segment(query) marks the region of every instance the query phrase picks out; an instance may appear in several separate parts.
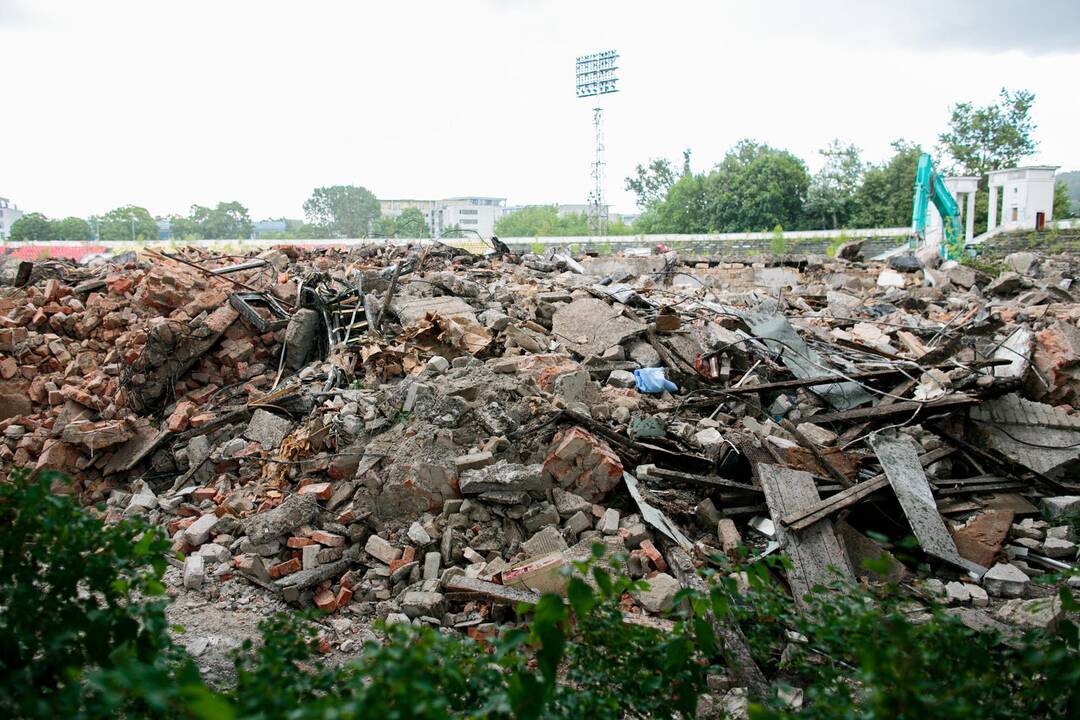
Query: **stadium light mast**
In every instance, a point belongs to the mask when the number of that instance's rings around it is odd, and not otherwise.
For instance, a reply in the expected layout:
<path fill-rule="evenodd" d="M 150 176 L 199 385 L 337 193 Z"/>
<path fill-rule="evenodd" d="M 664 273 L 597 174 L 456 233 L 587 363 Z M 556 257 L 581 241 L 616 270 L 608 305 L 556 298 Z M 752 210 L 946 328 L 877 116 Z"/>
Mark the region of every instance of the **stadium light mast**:
<path fill-rule="evenodd" d="M 596 97 L 616 92 L 618 52 L 612 50 L 578 57 L 576 61 L 576 94 L 578 98 Z M 604 198 L 604 171 L 603 110 L 598 99 L 592 113 L 595 138 L 594 157 L 591 174 L 593 181 L 593 188 L 589 196 L 589 231 L 591 235 L 606 236 L 608 216 Z"/>

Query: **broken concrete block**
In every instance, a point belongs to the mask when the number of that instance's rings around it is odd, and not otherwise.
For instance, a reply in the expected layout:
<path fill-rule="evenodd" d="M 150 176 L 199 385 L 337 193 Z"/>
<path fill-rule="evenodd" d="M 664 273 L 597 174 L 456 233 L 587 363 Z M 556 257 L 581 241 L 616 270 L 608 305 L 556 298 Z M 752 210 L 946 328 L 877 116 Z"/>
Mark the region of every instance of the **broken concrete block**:
<path fill-rule="evenodd" d="M 1063 607 L 1059 596 L 1053 595 L 1049 597 L 1026 600 L 1015 599 L 1005 602 L 995 613 L 995 617 L 1001 621 L 1027 629 L 1034 629 L 1052 631 L 1056 630 L 1057 624 L 1063 614 Z"/>
<path fill-rule="evenodd" d="M 811 442 L 820 446 L 831 446 L 835 444 L 838 438 L 837 434 L 832 431 L 810 422 L 804 422 L 797 425 L 796 429 Z"/>
<path fill-rule="evenodd" d="M 1042 549 L 1043 554 L 1050 558 L 1067 559 L 1074 559 L 1077 554 L 1077 545 L 1067 540 L 1049 537 L 1043 542 Z"/>
<path fill-rule="evenodd" d="M 184 530 L 184 534 L 185 538 L 190 545 L 197 547 L 208 541 L 211 532 L 218 523 L 220 519 L 213 512 L 202 516 Z"/>
<path fill-rule="evenodd" d="M 402 556 L 402 550 L 391 545 L 388 541 L 377 535 L 371 535 L 368 539 L 365 545 L 365 551 L 371 556 L 388 565 Z"/>
<path fill-rule="evenodd" d="M 402 609 L 406 616 L 411 618 L 426 617 L 432 617 L 440 620 L 445 612 L 445 601 L 442 593 L 432 592 L 410 591 L 405 593 L 402 602 Z"/>
<path fill-rule="evenodd" d="M 972 606 L 978 608 L 987 607 L 989 603 L 988 593 L 980 586 L 969 583 L 965 583 L 965 587 L 969 594 Z"/>
<path fill-rule="evenodd" d="M 286 356 L 285 361 L 288 368 L 295 370 L 302 368 L 313 354 L 314 344 L 320 321 L 319 314 L 316 310 L 308 308 L 301 308 L 296 311 L 290 319 L 286 328 L 285 334 Z"/>
<path fill-rule="evenodd" d="M 232 558 L 231 554 L 227 548 L 221 545 L 214 543 L 206 543 L 201 546 L 197 553 L 210 562 L 219 563 L 227 562 Z"/>
<path fill-rule="evenodd" d="M 699 431 L 694 434 L 694 442 L 706 451 L 712 450 L 721 446 L 724 442 L 724 437 L 716 428 L 706 428 Z"/>
<path fill-rule="evenodd" d="M 721 518 L 717 524 L 717 533 L 721 549 L 729 558 L 734 558 L 737 554 L 738 549 L 742 542 L 741 536 L 733 520 L 729 518 Z"/>
<path fill-rule="evenodd" d="M 202 588 L 205 578 L 205 560 L 201 555 L 195 554 L 190 554 L 185 559 L 183 573 L 183 581 L 186 588 L 193 590 L 198 590 Z"/>
<path fill-rule="evenodd" d="M 244 433 L 244 437 L 260 444 L 267 451 L 276 448 L 292 429 L 293 424 L 291 420 L 280 417 L 271 412 L 261 409 L 256 409 Z"/>
<path fill-rule="evenodd" d="M 982 577 L 982 584 L 988 593 L 996 597 L 1016 598 L 1021 596 L 1030 582 L 1030 578 L 1023 572 L 1012 564 L 997 563 Z"/>
<path fill-rule="evenodd" d="M 548 526 L 521 543 L 521 548 L 528 556 L 533 557 L 567 550 L 568 546 L 558 529 L 552 526 Z"/>
<path fill-rule="evenodd" d="M 570 530 L 576 536 L 577 536 L 593 527 L 593 522 L 592 518 L 583 512 L 579 511 L 571 516 L 565 521 L 564 526 Z"/>
<path fill-rule="evenodd" d="M 565 519 L 578 513 L 590 513 L 592 504 L 589 501 L 573 493 L 557 488 L 553 488 L 552 495 L 555 506 L 560 516 Z"/>
<path fill-rule="evenodd" d="M 966 584 L 956 581 L 951 581 L 945 584 L 946 602 L 951 605 L 965 605 L 969 603 L 971 599 L 970 593 Z"/>
<path fill-rule="evenodd" d="M 249 517 L 241 521 L 241 528 L 254 545 L 262 545 L 290 533 L 294 529 L 311 521 L 318 511 L 317 499 L 311 495 L 291 495 L 279 507 Z"/>
<path fill-rule="evenodd" d="M 450 368 L 450 361 L 444 357 L 436 355 L 429 359 L 426 365 L 427 370 L 432 373 L 440 375 L 446 373 Z"/>
<path fill-rule="evenodd" d="M 649 585 L 648 589 L 634 592 L 634 596 L 645 609 L 653 613 L 661 613 L 671 609 L 675 595 L 681 588 L 680 582 L 666 573 L 658 573 L 646 579 Z"/>
<path fill-rule="evenodd" d="M 524 491 L 536 496 L 542 496 L 544 492 L 552 484 L 545 476 L 541 464 L 525 465 L 510 463 L 503 461 L 481 468 L 464 471 L 459 481 L 459 491 L 465 495 L 474 495 L 491 491 Z"/>
<path fill-rule="evenodd" d="M 1078 512 L 1080 512 L 1080 496 L 1059 496 L 1055 497 L 1048 497 L 1041 500 L 1040 506 L 1044 515 L 1052 521 L 1066 515 Z"/>
<path fill-rule="evenodd" d="M 441 562 L 441 553 L 436 551 L 425 553 L 422 578 L 426 581 L 429 580 L 434 580 L 438 579 Z"/>
<path fill-rule="evenodd" d="M 599 355 L 610 346 L 621 344 L 623 340 L 645 330 L 645 324 L 635 318 L 627 317 L 618 303 L 611 305 L 604 301 L 594 298 L 580 298 L 568 304 L 561 304 L 552 317 L 552 333 L 571 350 L 581 356 Z"/>
<path fill-rule="evenodd" d="M 431 536 L 419 522 L 414 521 L 410 526 L 407 532 L 407 536 L 411 542 L 420 547 L 426 546 L 432 542 Z"/>
<path fill-rule="evenodd" d="M 607 379 L 607 384 L 614 387 L 623 388 L 631 388 L 636 386 L 636 380 L 632 372 L 624 370 L 613 370 L 609 375 Z"/>
<path fill-rule="evenodd" d="M 619 522 L 620 514 L 618 510 L 614 508 L 607 508 L 600 519 L 598 527 L 598 530 L 605 535 L 613 535 L 617 533 L 619 528 Z"/>

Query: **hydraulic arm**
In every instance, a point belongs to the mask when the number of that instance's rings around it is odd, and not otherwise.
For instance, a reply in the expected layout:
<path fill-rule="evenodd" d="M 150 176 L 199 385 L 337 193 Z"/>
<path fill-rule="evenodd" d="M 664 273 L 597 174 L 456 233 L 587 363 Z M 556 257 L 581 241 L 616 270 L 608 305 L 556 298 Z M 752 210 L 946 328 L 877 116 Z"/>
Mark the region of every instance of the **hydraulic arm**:
<path fill-rule="evenodd" d="M 924 152 L 919 159 L 914 188 L 914 196 L 912 222 L 912 234 L 919 244 L 925 243 L 927 216 L 929 202 L 933 202 L 943 221 L 942 255 L 946 257 L 954 257 L 962 251 L 961 230 L 961 223 L 958 204 L 946 187 L 940 175 L 936 172 L 930 155 Z"/>

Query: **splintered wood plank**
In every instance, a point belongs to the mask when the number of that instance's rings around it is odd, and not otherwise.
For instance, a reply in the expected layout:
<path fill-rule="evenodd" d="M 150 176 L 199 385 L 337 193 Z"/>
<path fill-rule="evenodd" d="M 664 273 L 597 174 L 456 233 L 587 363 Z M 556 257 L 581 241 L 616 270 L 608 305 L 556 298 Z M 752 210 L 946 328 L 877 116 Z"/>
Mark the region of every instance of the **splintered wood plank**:
<path fill-rule="evenodd" d="M 907 435 L 887 435 L 883 433 L 875 433 L 870 438 L 870 444 L 878 459 L 923 550 L 936 558 L 980 575 L 987 569 L 976 565 L 960 556 L 953 538 L 946 528 L 939 512 L 928 481 L 922 467 L 914 441 Z"/>
<path fill-rule="evenodd" d="M 798 533 L 784 529 L 781 520 L 790 514 L 817 504 L 820 499 L 812 474 L 772 464 L 759 463 L 756 469 L 780 542 L 792 564 L 788 577 L 797 606 L 801 609 L 807 609 L 805 597 L 815 585 L 827 585 L 839 579 L 853 581 L 854 577 L 845 550 L 835 532 L 831 520 L 822 520 Z"/>

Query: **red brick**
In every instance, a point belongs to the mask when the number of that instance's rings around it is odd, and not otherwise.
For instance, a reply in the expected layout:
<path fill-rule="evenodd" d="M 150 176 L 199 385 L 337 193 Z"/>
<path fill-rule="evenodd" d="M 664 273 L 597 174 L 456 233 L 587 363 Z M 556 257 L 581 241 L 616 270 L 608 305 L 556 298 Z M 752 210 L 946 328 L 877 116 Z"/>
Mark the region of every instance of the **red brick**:
<path fill-rule="evenodd" d="M 200 502 L 204 500 L 212 500 L 217 494 L 217 489 L 212 487 L 202 487 L 192 491 L 192 497 L 195 501 Z"/>
<path fill-rule="evenodd" d="M 342 586 L 339 590 L 335 599 L 335 604 L 337 608 L 345 607 L 351 600 L 353 596 L 353 592 L 350 588 Z"/>
<path fill-rule="evenodd" d="M 285 575 L 299 571 L 302 566 L 301 560 L 294 558 L 284 562 L 280 563 L 273 566 L 269 569 L 269 573 L 272 578 L 279 578 Z"/>
<path fill-rule="evenodd" d="M 310 538 L 304 537 L 295 536 L 287 538 L 286 546 L 290 548 L 301 548 L 305 546 L 316 544 L 316 541 Z"/>
<path fill-rule="evenodd" d="M 322 500 L 327 500 L 332 496 L 333 490 L 331 483 L 325 482 L 323 483 L 312 483 L 300 488 L 298 494 L 302 495 L 311 494 Z"/>
<path fill-rule="evenodd" d="M 667 566 L 662 556 L 653 544 L 651 540 L 645 540 L 640 543 L 640 548 L 650 560 L 657 569 L 662 572 L 667 570 Z"/>
<path fill-rule="evenodd" d="M 314 597 L 314 602 L 318 608 L 327 612 L 333 612 L 336 610 L 337 606 L 336 600 L 333 593 L 327 588 L 316 593 Z"/>
<path fill-rule="evenodd" d="M 328 547 L 339 547 L 345 545 L 345 538 L 340 535 L 323 531 L 315 531 L 310 534 L 311 540 Z"/>

